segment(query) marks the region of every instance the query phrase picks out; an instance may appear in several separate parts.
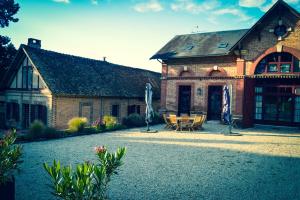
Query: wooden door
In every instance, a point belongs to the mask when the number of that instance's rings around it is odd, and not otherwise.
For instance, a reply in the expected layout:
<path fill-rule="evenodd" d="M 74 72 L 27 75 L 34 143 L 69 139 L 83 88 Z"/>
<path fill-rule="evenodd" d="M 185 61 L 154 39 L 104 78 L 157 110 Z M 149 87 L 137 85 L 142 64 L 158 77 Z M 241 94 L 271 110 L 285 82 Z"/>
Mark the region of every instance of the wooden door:
<path fill-rule="evenodd" d="M 179 86 L 178 106 L 178 115 L 180 116 L 182 114 L 190 114 L 191 104 L 191 86 Z"/>
<path fill-rule="evenodd" d="M 207 119 L 210 120 L 221 120 L 222 106 L 222 86 L 209 86 L 208 89 L 208 106 Z"/>

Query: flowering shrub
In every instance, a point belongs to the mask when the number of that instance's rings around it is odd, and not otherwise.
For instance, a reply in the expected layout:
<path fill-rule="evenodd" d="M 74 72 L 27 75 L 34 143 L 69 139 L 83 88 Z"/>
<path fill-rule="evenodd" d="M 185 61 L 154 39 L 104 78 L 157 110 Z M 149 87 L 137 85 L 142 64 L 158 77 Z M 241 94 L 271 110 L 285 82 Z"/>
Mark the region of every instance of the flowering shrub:
<path fill-rule="evenodd" d="M 106 127 L 111 127 L 116 125 L 117 123 L 117 118 L 112 116 L 106 115 L 103 117 L 103 123 L 104 123 Z"/>
<path fill-rule="evenodd" d="M 83 130 L 87 124 L 87 118 L 77 117 L 72 118 L 71 121 L 70 119 L 68 123 L 69 131 L 72 132 L 79 132 L 83 131 Z"/>
<path fill-rule="evenodd" d="M 92 127 L 95 127 L 99 132 L 100 130 L 100 132 L 105 130 L 105 125 L 102 120 L 103 119 L 99 118 L 97 120 L 93 122 Z"/>
<path fill-rule="evenodd" d="M 16 139 L 16 133 L 15 129 L 4 136 L 0 141 L 0 185 L 3 184 L 9 180 L 12 174 L 13 170 L 17 169 L 19 163 L 21 163 L 20 159 L 22 152 L 22 147 L 19 145 L 13 145 Z"/>
<path fill-rule="evenodd" d="M 78 164 L 75 171 L 73 171 L 71 166 L 61 166 L 59 160 L 57 163 L 54 159 L 53 166 L 48 166 L 48 164 L 44 163 L 44 168 L 50 176 L 53 183 L 52 187 L 53 191 L 53 194 L 62 199 L 68 200 L 73 199 L 83 199 L 90 200 L 107 199 L 106 193 L 109 181 L 112 174 L 117 174 L 117 169 L 123 164 L 122 159 L 126 152 L 126 147 L 118 148 L 115 153 L 109 153 L 104 146 L 94 148 L 100 162 L 95 164 L 90 162 L 85 162 L 81 164 Z"/>

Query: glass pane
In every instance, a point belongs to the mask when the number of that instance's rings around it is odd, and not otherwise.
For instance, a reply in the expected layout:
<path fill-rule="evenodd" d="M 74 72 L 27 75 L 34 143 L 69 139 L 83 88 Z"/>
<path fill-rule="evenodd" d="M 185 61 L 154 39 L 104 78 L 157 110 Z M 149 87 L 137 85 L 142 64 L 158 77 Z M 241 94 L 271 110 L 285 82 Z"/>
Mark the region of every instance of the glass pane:
<path fill-rule="evenodd" d="M 278 111 L 279 113 L 278 117 L 279 121 L 291 121 L 292 117 L 292 97 L 286 97 L 283 96 L 279 97 Z"/>
<path fill-rule="evenodd" d="M 300 72 L 300 62 L 296 57 L 294 60 L 294 72 Z"/>
<path fill-rule="evenodd" d="M 264 110 L 265 112 L 264 119 L 267 120 L 276 120 L 277 110 L 277 99 L 272 96 L 267 96 L 264 98 L 265 102 Z"/>
<path fill-rule="evenodd" d="M 23 67 L 22 72 L 22 78 L 23 86 L 22 84 L 23 88 L 27 88 L 27 67 Z"/>
<path fill-rule="evenodd" d="M 281 72 L 286 73 L 291 72 L 291 64 L 281 64 Z"/>
<path fill-rule="evenodd" d="M 279 61 L 278 57 L 279 59 L 279 54 L 278 53 L 274 53 L 272 54 L 271 54 L 266 57 L 266 61 L 269 62 L 278 62 Z"/>
<path fill-rule="evenodd" d="M 268 67 L 268 72 L 277 72 L 278 70 L 277 64 L 269 64 Z"/>
<path fill-rule="evenodd" d="M 282 53 L 281 56 L 281 62 L 292 62 L 292 55 L 288 53 Z"/>
<path fill-rule="evenodd" d="M 32 88 L 32 84 L 33 74 L 32 69 L 30 66 L 28 69 L 28 86 L 26 87 L 31 89 Z"/>
<path fill-rule="evenodd" d="M 262 62 L 258 64 L 255 71 L 255 74 L 260 74 L 265 72 L 265 69 L 267 65 L 265 62 Z"/>
<path fill-rule="evenodd" d="M 262 87 L 255 87 L 255 93 L 262 93 Z"/>
<path fill-rule="evenodd" d="M 292 94 L 292 88 L 290 87 L 280 87 L 279 90 L 280 93 L 288 94 Z"/>

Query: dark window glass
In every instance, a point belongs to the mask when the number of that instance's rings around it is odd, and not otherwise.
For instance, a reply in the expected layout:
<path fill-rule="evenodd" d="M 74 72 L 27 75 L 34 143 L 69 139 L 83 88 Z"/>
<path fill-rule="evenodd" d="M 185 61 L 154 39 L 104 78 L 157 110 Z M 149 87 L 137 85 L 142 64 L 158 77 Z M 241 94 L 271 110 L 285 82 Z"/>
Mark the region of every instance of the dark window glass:
<path fill-rule="evenodd" d="M 132 106 L 128 106 L 128 115 L 135 113 L 135 105 L 130 105 Z"/>
<path fill-rule="evenodd" d="M 22 69 L 22 88 L 27 88 L 27 77 L 28 79 L 27 74 L 27 68 L 25 65 Z"/>
<path fill-rule="evenodd" d="M 280 69 L 281 67 L 281 72 L 286 73 L 291 72 L 291 64 L 281 64 Z"/>
<path fill-rule="evenodd" d="M 135 113 L 140 114 L 140 105 L 132 105 L 128 106 L 128 115 Z"/>
<path fill-rule="evenodd" d="M 278 62 L 279 60 L 279 54 L 277 53 L 273 53 L 271 54 L 266 57 L 266 62 L 269 62 L 267 63 L 272 62 Z"/>
<path fill-rule="evenodd" d="M 280 93 L 291 94 L 292 94 L 292 88 L 290 87 L 280 87 L 279 90 Z"/>
<path fill-rule="evenodd" d="M 27 88 L 31 89 L 32 87 L 33 72 L 31 67 L 29 65 L 28 70 L 28 83 Z"/>
<path fill-rule="evenodd" d="M 266 87 L 265 90 L 266 93 L 276 93 L 277 91 L 277 87 Z"/>
<path fill-rule="evenodd" d="M 294 61 L 294 72 L 300 72 L 300 61 L 299 60 L 295 58 Z"/>
<path fill-rule="evenodd" d="M 287 53 L 283 53 L 279 55 L 281 55 L 281 62 L 292 62 L 292 58 L 293 56 L 291 54 Z"/>
<path fill-rule="evenodd" d="M 256 72 L 256 74 L 260 74 L 265 72 L 266 65 L 268 65 L 264 62 L 261 62 L 261 64 L 260 62 L 256 68 L 255 74 Z"/>
<path fill-rule="evenodd" d="M 30 105 L 28 104 L 23 104 L 22 107 L 22 116 L 23 120 L 22 127 L 24 128 L 28 128 L 30 124 L 30 112 L 29 114 Z"/>
<path fill-rule="evenodd" d="M 11 120 L 12 119 L 16 121 L 17 123 L 19 120 L 19 104 L 17 103 L 7 103 L 6 112 L 6 116 L 7 120 Z"/>
<path fill-rule="evenodd" d="M 265 96 L 264 101 L 264 120 L 272 120 L 270 121 L 276 120 L 277 114 L 277 98 L 274 98 L 274 96 Z"/>
<path fill-rule="evenodd" d="M 119 105 L 112 105 L 112 111 L 111 112 L 112 116 L 117 117 L 119 117 Z"/>
<path fill-rule="evenodd" d="M 46 126 L 47 124 L 47 107 L 42 105 L 38 105 L 38 119 L 44 123 Z"/>
<path fill-rule="evenodd" d="M 268 72 L 277 72 L 278 71 L 277 66 L 277 64 L 269 64 L 268 67 Z"/>

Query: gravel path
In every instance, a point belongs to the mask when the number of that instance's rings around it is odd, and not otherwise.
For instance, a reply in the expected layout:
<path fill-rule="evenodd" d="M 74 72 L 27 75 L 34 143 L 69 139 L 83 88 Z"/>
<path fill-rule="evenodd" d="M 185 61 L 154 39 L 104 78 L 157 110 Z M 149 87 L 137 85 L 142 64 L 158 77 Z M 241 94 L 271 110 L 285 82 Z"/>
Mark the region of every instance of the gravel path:
<path fill-rule="evenodd" d="M 61 160 L 62 164 L 75 164 L 87 160 L 95 160 L 93 148 L 99 145 L 107 145 L 110 150 L 114 150 L 120 146 L 126 146 L 128 150 L 125 160 L 125 165 L 121 167 L 121 172 L 111 182 L 109 194 L 111 199 L 216 199 L 273 199 L 300 199 L 300 130 L 291 128 L 276 128 L 261 126 L 252 129 L 236 130 L 243 134 L 242 136 L 225 136 L 219 132 L 225 132 L 225 126 L 211 122 L 204 125 L 205 131 L 193 133 L 186 132 L 160 131 L 158 133 L 140 133 L 139 129 L 134 129 L 109 133 L 69 138 L 40 142 L 24 143 L 24 162 L 21 166 L 22 172 L 16 178 L 16 191 L 17 200 L 48 200 L 54 199 L 51 195 L 48 185 L 49 179 L 42 166 L 42 162 L 51 162 L 55 158 Z M 154 127 L 161 130 L 162 126 Z"/>

